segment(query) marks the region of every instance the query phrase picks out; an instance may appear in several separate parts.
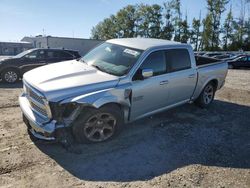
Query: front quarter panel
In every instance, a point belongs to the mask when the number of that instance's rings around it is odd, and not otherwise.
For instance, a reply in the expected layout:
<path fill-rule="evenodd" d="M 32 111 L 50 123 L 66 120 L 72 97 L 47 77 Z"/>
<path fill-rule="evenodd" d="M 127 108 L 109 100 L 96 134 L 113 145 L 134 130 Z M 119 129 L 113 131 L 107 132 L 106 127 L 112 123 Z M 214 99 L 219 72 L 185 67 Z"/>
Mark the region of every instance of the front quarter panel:
<path fill-rule="evenodd" d="M 82 95 L 72 98 L 62 101 L 61 104 L 72 103 L 72 102 L 83 105 L 84 106 L 90 106 L 95 108 L 99 108 L 107 104 L 114 103 L 119 105 L 124 114 L 124 117 L 125 123 L 128 119 L 129 111 L 131 103 L 130 100 L 130 92 L 131 94 L 130 84 L 123 84 L 122 86 L 118 86 L 114 88 L 111 88 L 94 92 Z"/>

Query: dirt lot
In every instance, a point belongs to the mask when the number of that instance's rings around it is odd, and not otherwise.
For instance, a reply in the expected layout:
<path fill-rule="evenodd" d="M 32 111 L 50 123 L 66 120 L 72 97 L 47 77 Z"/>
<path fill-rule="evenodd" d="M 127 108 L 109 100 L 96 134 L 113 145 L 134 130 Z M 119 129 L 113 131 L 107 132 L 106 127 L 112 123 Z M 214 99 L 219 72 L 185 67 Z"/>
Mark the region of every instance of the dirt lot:
<path fill-rule="evenodd" d="M 120 136 L 107 143 L 76 146 L 79 153 L 74 153 L 67 151 L 58 144 L 38 141 L 34 143 L 30 139 L 25 128 L 18 105 L 17 98 L 21 91 L 21 83 L 11 86 L 0 84 L 0 187 L 92 187 L 171 187 L 250 187 L 250 70 L 230 70 L 227 79 L 225 87 L 217 93 L 215 103 L 208 109 L 201 109 L 193 105 L 187 105 L 149 117 L 128 125 Z"/>

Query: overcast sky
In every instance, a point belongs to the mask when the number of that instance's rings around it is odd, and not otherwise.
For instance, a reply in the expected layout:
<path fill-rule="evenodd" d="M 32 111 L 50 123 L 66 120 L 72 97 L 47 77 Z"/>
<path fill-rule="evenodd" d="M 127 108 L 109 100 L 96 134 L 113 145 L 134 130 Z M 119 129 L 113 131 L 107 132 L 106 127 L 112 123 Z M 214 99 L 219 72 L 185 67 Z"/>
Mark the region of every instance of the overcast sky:
<path fill-rule="evenodd" d="M 69 0 L 0 0 L 0 41 L 16 41 L 20 40 L 25 36 L 33 36 L 39 34 L 43 34 L 55 36 L 75 37 L 84 38 L 89 38 L 90 36 L 91 28 L 104 19 L 112 14 L 114 14 L 120 9 L 129 4 L 145 3 L 150 4 L 155 3 L 163 5 L 164 0 Z M 187 10 L 189 21 L 194 17 L 198 17 L 201 10 L 204 17 L 206 13 L 206 0 L 182 0 L 182 10 L 184 14 Z M 233 0 L 233 10 L 235 14 L 239 13 L 239 7 L 236 6 L 238 0 Z"/>

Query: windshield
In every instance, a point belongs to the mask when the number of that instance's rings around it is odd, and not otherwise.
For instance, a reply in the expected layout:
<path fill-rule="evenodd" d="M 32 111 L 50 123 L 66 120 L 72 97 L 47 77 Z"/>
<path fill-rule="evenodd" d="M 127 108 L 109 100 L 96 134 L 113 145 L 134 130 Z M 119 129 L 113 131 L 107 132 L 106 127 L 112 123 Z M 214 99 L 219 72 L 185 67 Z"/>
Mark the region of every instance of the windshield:
<path fill-rule="evenodd" d="M 140 56 L 142 52 L 142 50 L 134 49 L 106 42 L 95 48 L 84 56 L 81 60 L 89 65 L 93 66 L 100 70 L 101 71 L 114 75 L 121 76 L 126 74 L 136 62 Z"/>
<path fill-rule="evenodd" d="M 239 61 L 244 59 L 245 57 L 246 56 L 241 56 L 236 58 L 235 57 L 234 61 Z"/>
<path fill-rule="evenodd" d="M 13 57 L 16 58 L 20 58 L 24 56 L 33 51 L 33 49 L 29 50 L 27 50 L 20 53 Z"/>

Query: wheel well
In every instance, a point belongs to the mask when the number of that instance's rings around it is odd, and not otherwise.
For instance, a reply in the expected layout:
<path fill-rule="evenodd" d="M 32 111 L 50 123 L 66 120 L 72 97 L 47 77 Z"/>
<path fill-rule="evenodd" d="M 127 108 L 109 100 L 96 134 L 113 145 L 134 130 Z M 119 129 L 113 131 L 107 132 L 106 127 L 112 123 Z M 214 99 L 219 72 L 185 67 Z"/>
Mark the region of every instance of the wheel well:
<path fill-rule="evenodd" d="M 100 108 L 106 106 L 115 106 L 119 107 L 120 110 L 122 110 L 122 105 L 118 103 L 112 102 L 111 103 L 107 103 L 101 106 L 100 107 Z"/>
<path fill-rule="evenodd" d="M 121 111 L 125 122 L 127 122 L 129 120 L 129 116 L 130 108 L 128 106 L 113 102 L 111 102 L 106 104 L 105 104 L 101 106 L 100 107 L 100 108 L 106 106 L 112 106 L 113 105 L 118 107 Z"/>
<path fill-rule="evenodd" d="M 1 75 L 4 71 L 9 70 L 16 70 L 19 76 L 21 76 L 21 73 L 19 69 L 15 67 L 8 67 L 4 68 L 1 72 Z"/>
<path fill-rule="evenodd" d="M 214 79 L 210 81 L 214 86 L 217 91 L 218 84 L 218 80 Z"/>

